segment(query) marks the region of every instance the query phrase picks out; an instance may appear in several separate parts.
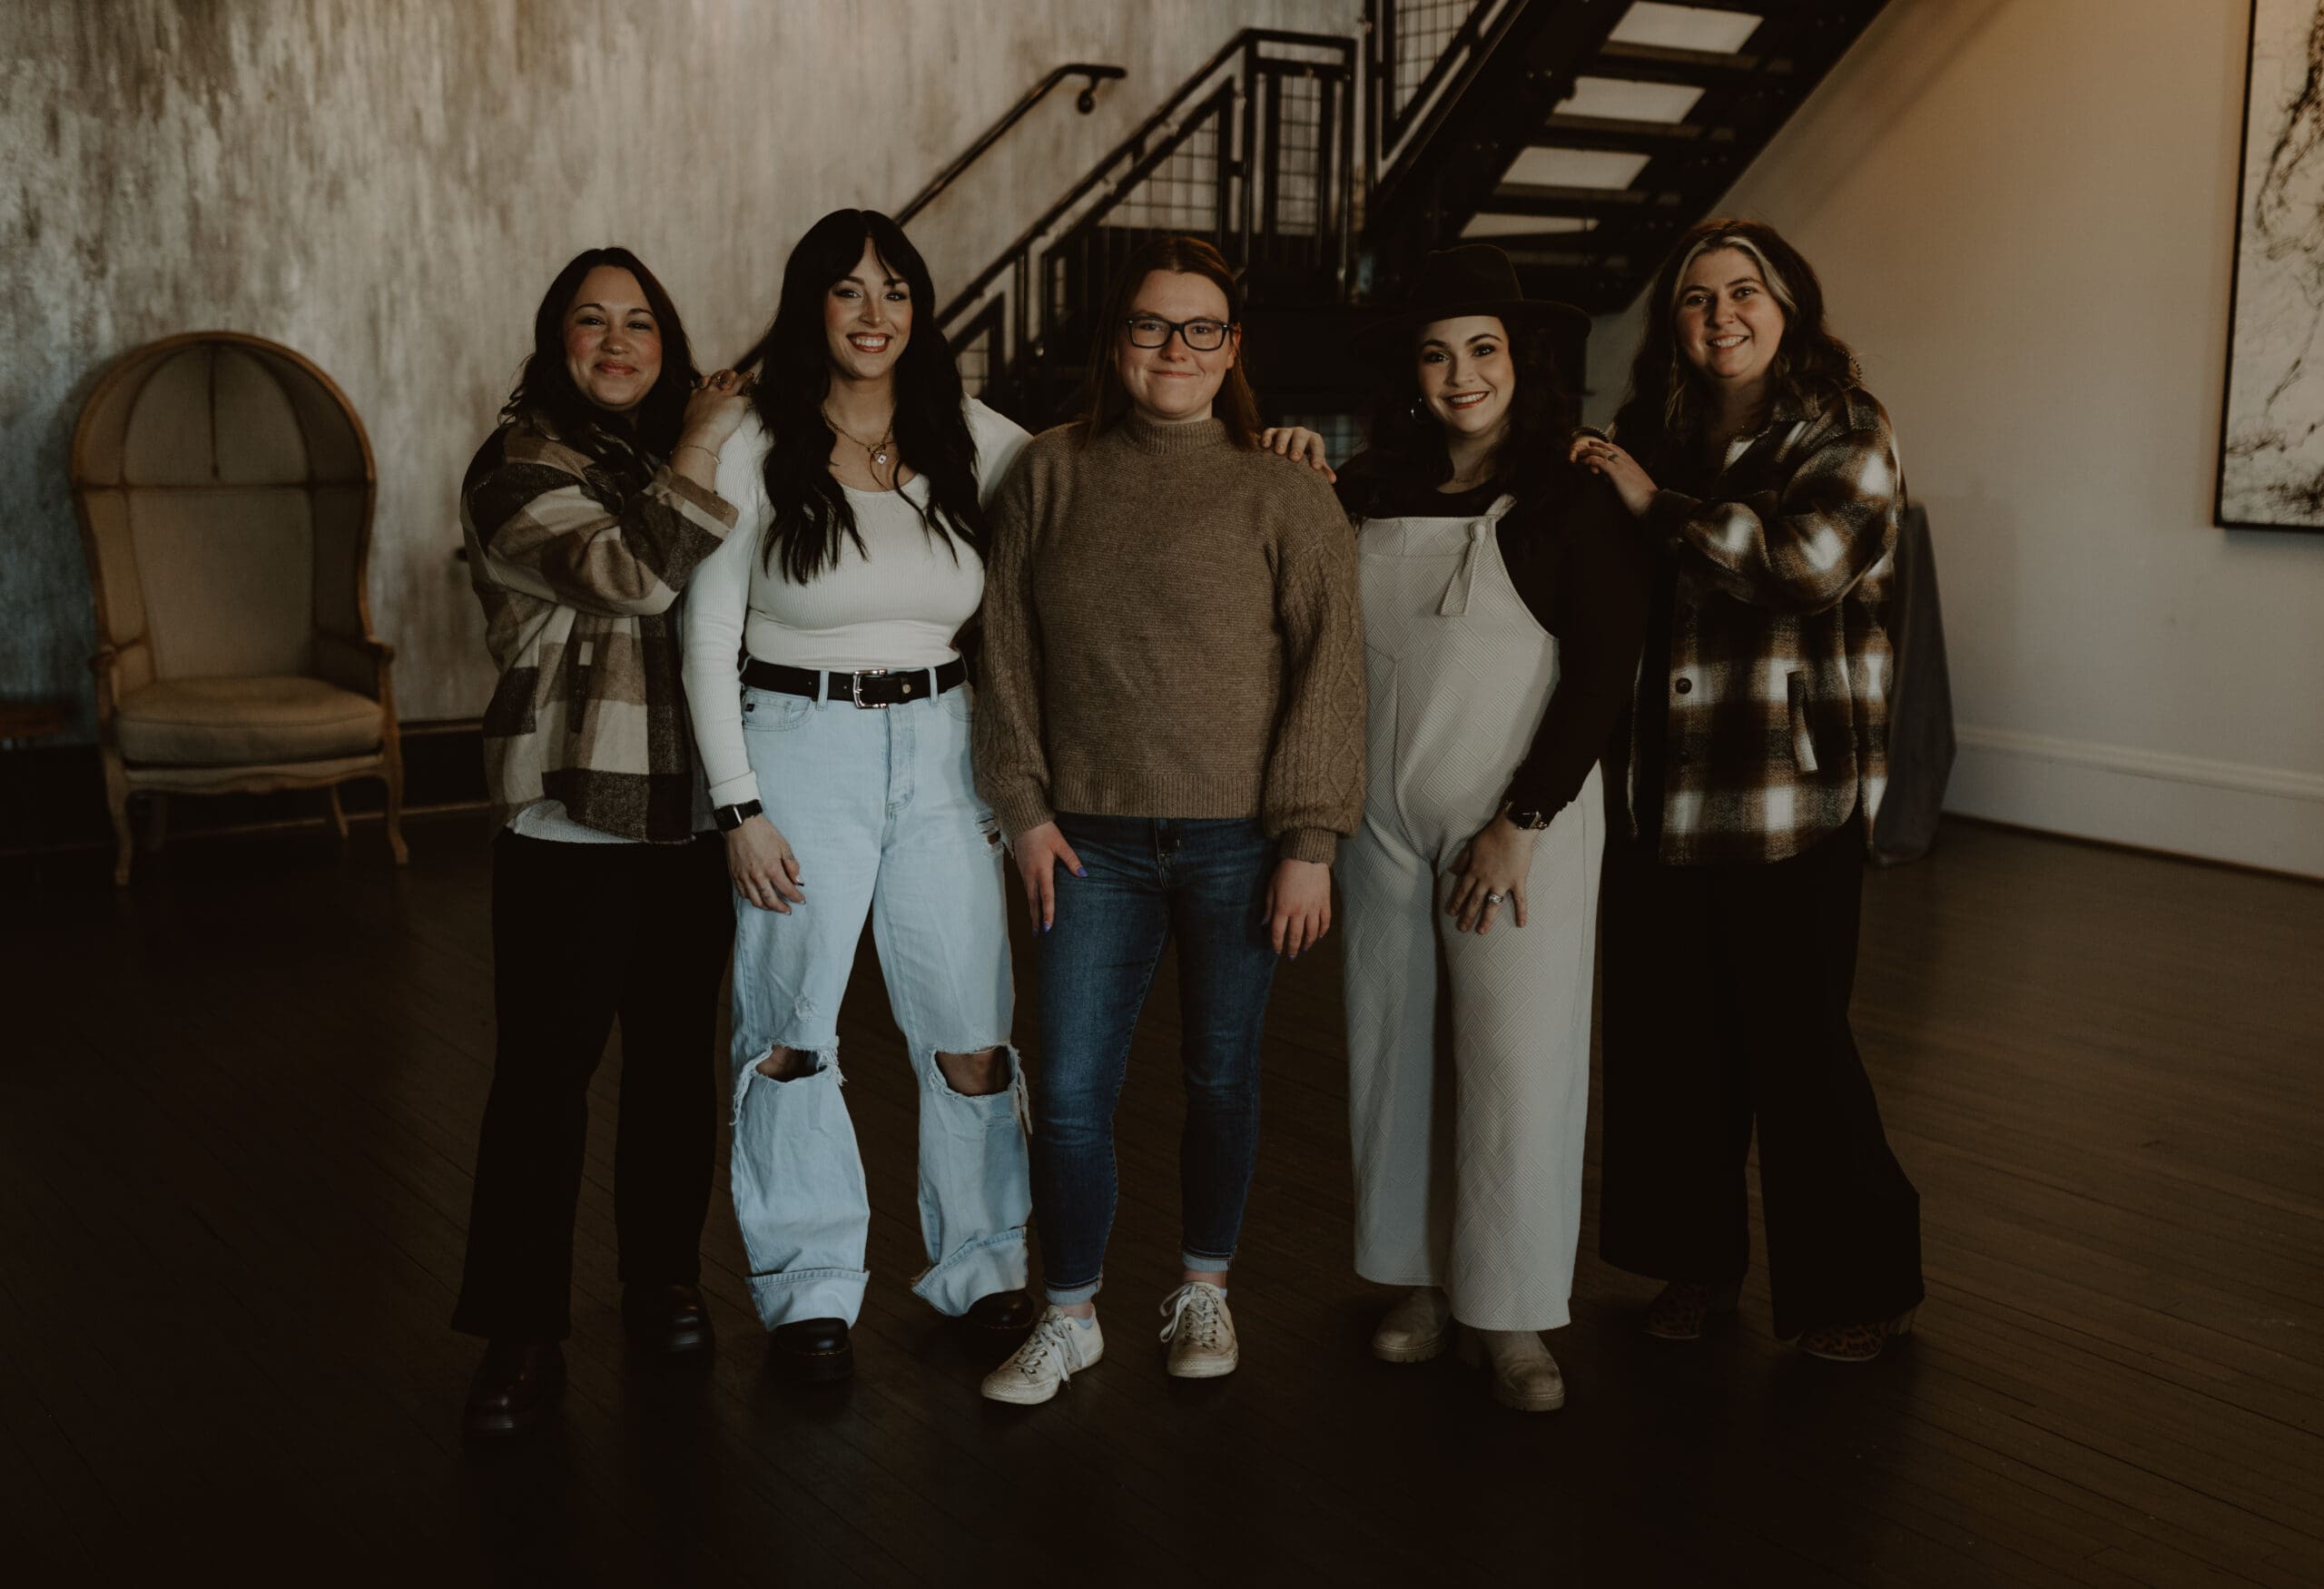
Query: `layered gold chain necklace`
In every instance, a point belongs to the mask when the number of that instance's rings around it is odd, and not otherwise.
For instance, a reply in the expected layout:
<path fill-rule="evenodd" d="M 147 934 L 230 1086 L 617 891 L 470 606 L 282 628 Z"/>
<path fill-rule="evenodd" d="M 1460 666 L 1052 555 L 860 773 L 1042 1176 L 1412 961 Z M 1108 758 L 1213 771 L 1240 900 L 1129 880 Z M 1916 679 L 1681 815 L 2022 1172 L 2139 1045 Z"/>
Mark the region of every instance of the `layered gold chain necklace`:
<path fill-rule="evenodd" d="M 837 433 L 865 450 L 871 466 L 875 474 L 889 466 L 893 438 L 893 424 L 892 412 L 887 428 L 876 443 L 865 441 L 838 423 L 826 409 L 822 411 L 823 419 Z"/>

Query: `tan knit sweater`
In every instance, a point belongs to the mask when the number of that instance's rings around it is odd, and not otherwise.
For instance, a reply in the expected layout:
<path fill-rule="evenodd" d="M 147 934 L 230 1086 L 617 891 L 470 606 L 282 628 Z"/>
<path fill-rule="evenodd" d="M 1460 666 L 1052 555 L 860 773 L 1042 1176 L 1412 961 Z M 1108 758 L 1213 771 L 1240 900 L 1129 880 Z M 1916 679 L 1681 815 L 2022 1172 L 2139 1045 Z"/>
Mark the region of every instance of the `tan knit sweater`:
<path fill-rule="evenodd" d="M 1084 449 L 1076 425 L 1053 429 L 1029 442 L 990 509 L 994 531 L 985 587 L 983 671 L 975 708 L 977 785 L 1012 836 L 1068 812 L 1100 815 L 1199 818 L 1258 817 L 1285 858 L 1326 863 L 1362 818 L 1366 709 L 1354 538 L 1324 479 L 1303 464 L 1230 446 L 1220 421 L 1157 426 L 1133 414 Z"/>

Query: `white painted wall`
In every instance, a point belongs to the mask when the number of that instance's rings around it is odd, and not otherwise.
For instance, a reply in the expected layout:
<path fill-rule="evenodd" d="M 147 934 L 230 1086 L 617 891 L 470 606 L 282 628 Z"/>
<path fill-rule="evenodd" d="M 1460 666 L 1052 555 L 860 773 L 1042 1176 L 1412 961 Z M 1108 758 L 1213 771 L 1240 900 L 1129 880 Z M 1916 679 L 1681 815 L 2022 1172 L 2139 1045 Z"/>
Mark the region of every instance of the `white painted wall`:
<path fill-rule="evenodd" d="M 126 349 L 177 331 L 230 327 L 286 342 L 316 360 L 345 387 L 369 426 L 382 475 L 371 583 L 376 627 L 399 649 L 397 688 L 407 718 L 463 716 L 479 712 L 491 683 L 474 600 L 457 564 L 456 482 L 510 385 L 539 292 L 578 248 L 615 241 L 635 247 L 672 289 L 706 367 L 738 354 L 772 314 L 783 258 L 803 227 L 840 204 L 896 208 L 1054 64 L 1089 59 L 1128 68 L 1086 119 L 1062 89 L 915 232 L 944 292 L 961 283 L 1242 26 L 1351 33 L 1363 0 L 7 0 L 0 38 L 0 251 L 12 308 L 0 365 L 0 695 L 76 697 L 87 738 L 90 597 L 64 477 L 73 416 L 104 363 Z"/>
<path fill-rule="evenodd" d="M 1824 280 L 1835 320 L 1896 423 L 1910 484 L 1931 512 L 1962 748 L 1947 803 L 1952 810 L 2080 835 L 2324 876 L 2324 535 L 2220 530 L 2211 524 L 2224 374 L 2249 9 L 2246 0 L 1896 0 L 1738 185 L 1723 208 L 1771 220 L 1801 247 Z M 1608 413 L 1624 386 L 1640 311 L 1602 320 L 1591 342 L 1593 404 Z"/>

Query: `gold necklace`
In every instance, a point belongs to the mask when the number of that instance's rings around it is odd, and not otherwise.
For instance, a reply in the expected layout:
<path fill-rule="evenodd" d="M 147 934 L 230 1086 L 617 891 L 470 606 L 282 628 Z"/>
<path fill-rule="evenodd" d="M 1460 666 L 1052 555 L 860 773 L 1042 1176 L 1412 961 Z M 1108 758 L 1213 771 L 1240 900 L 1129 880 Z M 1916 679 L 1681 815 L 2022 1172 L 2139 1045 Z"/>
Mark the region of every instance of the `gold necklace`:
<path fill-rule="evenodd" d="M 893 426 L 892 412 L 887 428 L 877 443 L 867 443 L 838 423 L 826 409 L 822 410 L 822 418 L 841 435 L 864 449 L 874 471 L 887 467 L 890 460 L 889 448 L 893 440 Z"/>

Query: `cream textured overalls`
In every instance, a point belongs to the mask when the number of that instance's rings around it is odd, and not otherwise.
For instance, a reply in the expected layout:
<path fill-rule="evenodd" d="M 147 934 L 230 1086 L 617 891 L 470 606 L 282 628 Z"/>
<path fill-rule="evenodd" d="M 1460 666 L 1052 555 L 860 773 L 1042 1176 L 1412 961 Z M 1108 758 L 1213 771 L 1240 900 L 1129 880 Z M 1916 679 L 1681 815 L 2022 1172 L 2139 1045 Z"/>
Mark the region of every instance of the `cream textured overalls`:
<path fill-rule="evenodd" d="M 1529 924 L 1521 931 L 1504 903 L 1489 934 L 1460 933 L 1443 911 L 1460 850 L 1495 814 L 1510 778 L 1527 753 L 1558 676 L 1557 642 L 1538 624 L 1506 572 L 1494 527 L 1515 499 L 1505 495 L 1479 518 L 1368 518 L 1360 532 L 1362 592 L 1370 705 L 1365 820 L 1334 866 L 1346 903 L 1345 999 L 1356 1203 L 1356 1269 L 1375 1283 L 1443 1287 L 1460 1322 L 1488 1329 L 1550 1328 L 1566 1325 L 1577 1244 L 1588 1090 L 1596 900 L 1605 825 L 1597 769 L 1537 841 L 1528 881 Z"/>

